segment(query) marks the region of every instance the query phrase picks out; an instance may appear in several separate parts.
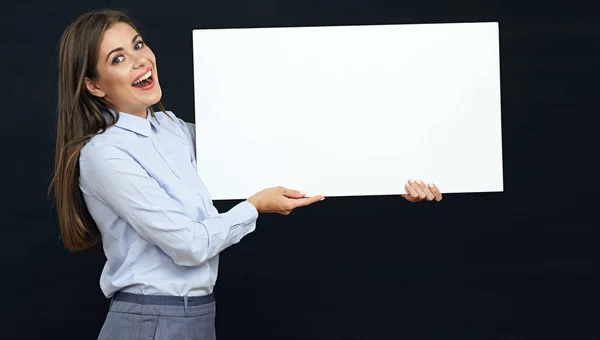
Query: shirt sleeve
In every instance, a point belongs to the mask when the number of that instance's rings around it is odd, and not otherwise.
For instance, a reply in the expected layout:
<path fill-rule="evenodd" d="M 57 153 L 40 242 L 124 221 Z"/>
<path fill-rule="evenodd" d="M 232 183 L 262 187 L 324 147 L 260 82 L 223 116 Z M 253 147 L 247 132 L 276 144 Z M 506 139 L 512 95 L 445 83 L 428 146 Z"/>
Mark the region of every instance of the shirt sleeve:
<path fill-rule="evenodd" d="M 188 131 L 190 134 L 192 142 L 194 145 L 195 146 L 196 139 L 195 132 L 195 123 L 185 122 L 184 122 L 186 126 Z"/>
<path fill-rule="evenodd" d="M 174 116 L 177 121 L 179 125 L 186 134 L 190 139 L 190 145 L 193 151 L 194 165 L 195 167 L 196 153 L 196 134 L 195 123 L 191 123 L 183 120 L 182 119 L 177 117 L 172 111 L 168 111 L 168 114 Z"/>
<path fill-rule="evenodd" d="M 252 204 L 246 201 L 240 203 L 228 211 L 199 221 L 187 215 L 179 203 L 171 198 L 134 158 L 125 151 L 115 146 L 88 144 L 80 156 L 80 188 L 85 194 L 94 196 L 109 207 L 135 229 L 138 234 L 149 242 L 158 246 L 180 266 L 198 266 L 236 242 L 255 229 L 258 212 Z"/>

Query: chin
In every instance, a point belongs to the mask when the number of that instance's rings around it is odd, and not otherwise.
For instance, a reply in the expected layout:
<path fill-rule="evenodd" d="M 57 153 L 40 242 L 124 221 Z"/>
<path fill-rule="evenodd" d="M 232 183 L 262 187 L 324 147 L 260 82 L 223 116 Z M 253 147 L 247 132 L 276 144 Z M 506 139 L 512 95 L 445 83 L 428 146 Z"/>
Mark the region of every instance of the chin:
<path fill-rule="evenodd" d="M 154 90 L 153 88 L 153 93 L 148 96 L 149 98 L 146 99 L 147 106 L 151 106 L 156 104 L 161 101 L 162 96 L 162 92 L 159 86 L 157 86 Z"/>
<path fill-rule="evenodd" d="M 152 99 L 153 103 L 153 105 L 158 103 L 162 98 L 162 92 L 160 88 L 160 87 L 156 89 L 156 94 L 154 94 Z"/>

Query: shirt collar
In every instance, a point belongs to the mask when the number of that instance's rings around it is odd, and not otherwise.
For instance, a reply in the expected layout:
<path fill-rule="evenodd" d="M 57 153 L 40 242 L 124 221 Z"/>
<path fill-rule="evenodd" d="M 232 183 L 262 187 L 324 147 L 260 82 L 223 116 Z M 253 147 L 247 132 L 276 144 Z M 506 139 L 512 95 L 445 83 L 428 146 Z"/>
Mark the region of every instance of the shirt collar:
<path fill-rule="evenodd" d="M 146 119 L 130 114 L 123 112 L 119 112 L 119 118 L 115 125 L 119 127 L 136 133 L 147 137 L 150 133 L 153 125 L 155 129 L 158 129 L 158 124 L 156 120 L 150 113 L 148 110 L 148 115 Z"/>

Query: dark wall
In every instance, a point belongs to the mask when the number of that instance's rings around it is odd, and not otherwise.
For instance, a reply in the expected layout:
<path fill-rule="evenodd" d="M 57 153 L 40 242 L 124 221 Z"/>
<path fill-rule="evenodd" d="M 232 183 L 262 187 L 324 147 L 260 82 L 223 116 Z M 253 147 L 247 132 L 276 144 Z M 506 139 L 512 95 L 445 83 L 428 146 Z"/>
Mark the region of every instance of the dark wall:
<path fill-rule="evenodd" d="M 124 9 L 136 20 L 157 56 L 166 107 L 182 118 L 193 122 L 192 28 L 203 28 L 498 21 L 500 30 L 505 193 L 446 195 L 441 204 L 410 204 L 398 197 L 333 198 L 287 216 L 261 215 L 257 231 L 223 253 L 216 292 L 218 301 L 217 330 L 220 339 L 588 339 L 599 338 L 600 243 L 597 172 L 592 163 L 597 156 L 598 75 L 600 50 L 600 15 L 595 5 L 582 5 L 578 2 L 468 1 L 273 1 L 68 1 L 60 2 L 37 1 L 16 1 L 1 6 L 3 119 L 1 124 L 3 192 L 1 204 L 2 218 L 2 339 L 95 339 L 104 320 L 108 304 L 97 283 L 105 259 L 100 246 L 81 253 L 68 253 L 60 243 L 53 201 L 45 195 L 53 167 L 56 90 L 57 43 L 62 30 L 83 11 L 104 7 Z M 237 202 L 217 202 L 218 209 L 226 210 Z"/>

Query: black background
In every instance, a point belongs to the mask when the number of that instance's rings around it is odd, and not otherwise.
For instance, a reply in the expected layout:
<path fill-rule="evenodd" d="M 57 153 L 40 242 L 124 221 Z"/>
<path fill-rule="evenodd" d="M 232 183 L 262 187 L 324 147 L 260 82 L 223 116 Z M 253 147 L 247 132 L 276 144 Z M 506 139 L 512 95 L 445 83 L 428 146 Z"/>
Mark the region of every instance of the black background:
<path fill-rule="evenodd" d="M 185 120 L 194 121 L 192 29 L 203 28 L 424 23 L 498 21 L 500 29 L 503 145 L 505 189 L 503 193 L 445 195 L 443 202 L 411 204 L 398 197 L 331 198 L 289 216 L 261 215 L 257 230 L 239 244 L 223 252 L 216 293 L 218 298 L 217 331 L 221 339 L 600 339 L 599 318 L 600 256 L 597 203 L 596 134 L 600 37 L 600 12 L 592 2 L 525 1 L 281 1 L 269 0 L 247 1 L 42 1 L 37 0 L 3 3 L 1 12 L 2 52 L 2 178 L 5 184 L 1 202 L 2 223 L 2 339 L 96 339 L 109 305 L 97 283 L 105 259 L 100 246 L 81 253 L 69 253 L 61 245 L 53 200 L 46 195 L 54 160 L 58 38 L 65 27 L 83 11 L 109 7 L 129 12 L 157 56 L 166 107 Z M 222 212 L 238 202 L 216 202 Z"/>

